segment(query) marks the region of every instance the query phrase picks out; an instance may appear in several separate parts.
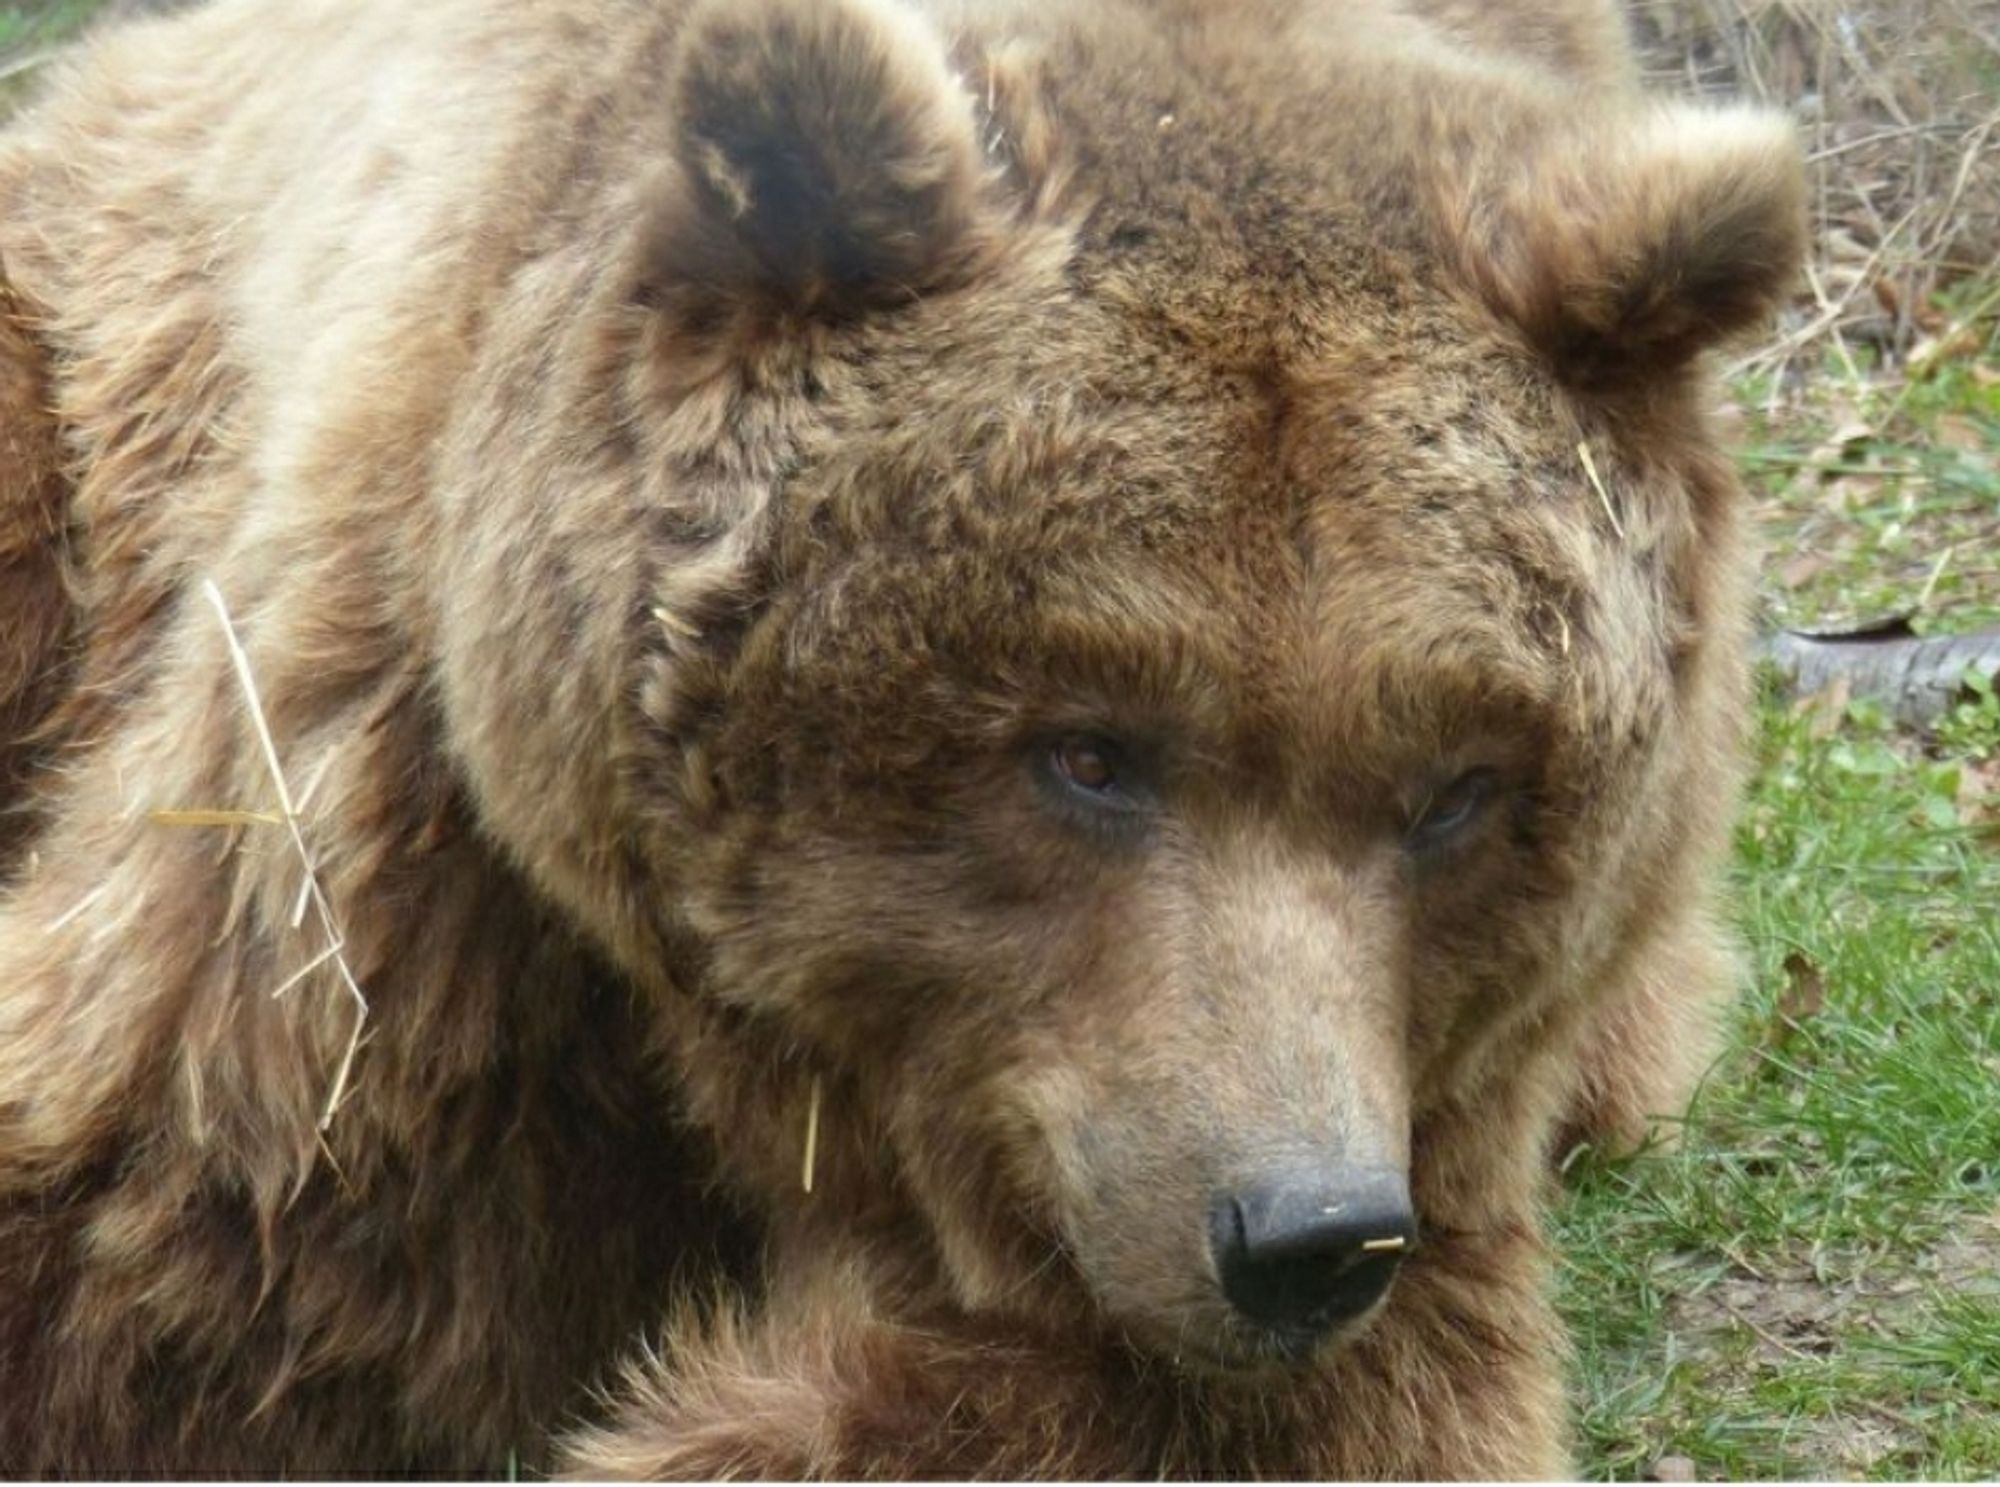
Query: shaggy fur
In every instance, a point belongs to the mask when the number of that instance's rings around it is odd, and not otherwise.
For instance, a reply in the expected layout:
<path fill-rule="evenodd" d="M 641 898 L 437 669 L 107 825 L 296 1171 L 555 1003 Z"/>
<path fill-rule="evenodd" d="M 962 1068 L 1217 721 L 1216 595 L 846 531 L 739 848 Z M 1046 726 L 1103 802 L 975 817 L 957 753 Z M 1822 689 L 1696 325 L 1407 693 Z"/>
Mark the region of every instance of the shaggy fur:
<path fill-rule="evenodd" d="M 1537 1212 L 1558 1124 L 1625 1141 L 1684 1099 L 1730 966 L 1711 922 L 1710 883 L 1737 771 L 1743 601 L 1739 496 L 1707 425 L 1701 351 L 1763 314 L 1801 250 L 1799 170 L 1780 126 L 1642 99 L 1608 3 L 1115 0 L 1090 6 L 829 0 L 221 1 L 103 36 L 0 141 L 0 620 L 0 1435 L 0 1474 L 496 1472 L 509 1458 L 603 1475 L 1526 1475 L 1564 1469 L 1560 1358 Z M 1218 1292 L 1205 1219 L 1217 1191 L 1341 1160 L 1407 1171 L 1422 1237 L 1381 1309 L 1302 1364 L 1285 1364 Z M 357 1023 L 284 827 L 176 825 L 159 810 L 272 810 L 277 796 L 204 579 L 232 613 L 367 1022 L 344 1102 L 326 1109 Z M 1078 793 L 1053 762 L 1079 738 L 1116 761 L 1111 793 Z"/>
<path fill-rule="evenodd" d="M 58 425 L 50 409 L 42 355 L 5 281 L 0 277 L 0 874 L 5 874 L 20 843 L 32 834 L 32 777 L 40 763 L 39 726 L 60 695 L 72 606 L 63 581 L 62 554 L 68 492 L 62 475 Z"/>

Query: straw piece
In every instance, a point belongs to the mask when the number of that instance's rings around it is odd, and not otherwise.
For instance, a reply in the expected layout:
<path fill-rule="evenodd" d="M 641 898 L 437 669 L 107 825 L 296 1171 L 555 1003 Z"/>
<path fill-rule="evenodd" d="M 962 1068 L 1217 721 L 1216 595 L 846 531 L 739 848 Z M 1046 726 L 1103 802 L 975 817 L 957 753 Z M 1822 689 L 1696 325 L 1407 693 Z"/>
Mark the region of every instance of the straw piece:
<path fill-rule="evenodd" d="M 369 1005 L 343 953 L 346 939 L 338 926 L 303 835 L 293 796 L 285 776 L 247 655 L 243 648 L 221 591 L 212 579 L 203 579 L 203 591 L 217 615 L 243 697 L 295 849 L 306 876 L 306 889 L 333 951 L 330 959 L 356 1009 L 354 1025 L 322 1110 L 317 1129 L 326 1131 L 343 1100 L 369 1013 Z"/>
<path fill-rule="evenodd" d="M 222 809 L 156 809 L 148 812 L 148 819 L 158 825 L 192 827 L 234 827 L 256 825 L 282 825 L 285 818 L 274 812 Z"/>
<path fill-rule="evenodd" d="M 811 1080 L 802 1174 L 802 1190 L 809 1195 L 813 1192 L 815 1172 L 822 1088 L 821 1078 L 816 1073 Z"/>
<path fill-rule="evenodd" d="M 1625 539 L 1625 530 L 1613 505 L 1607 489 L 1599 474 L 1587 442 L 1580 442 L 1577 446 L 1577 453 L 1593 488 L 1596 492 L 1615 533 L 1621 542 Z"/>

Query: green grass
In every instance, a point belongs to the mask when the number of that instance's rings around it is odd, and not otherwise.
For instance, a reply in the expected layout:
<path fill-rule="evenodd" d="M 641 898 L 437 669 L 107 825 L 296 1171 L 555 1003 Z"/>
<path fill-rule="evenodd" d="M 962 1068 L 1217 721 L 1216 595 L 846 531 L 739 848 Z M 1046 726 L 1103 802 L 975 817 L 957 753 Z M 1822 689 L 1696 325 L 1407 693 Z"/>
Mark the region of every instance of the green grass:
<path fill-rule="evenodd" d="M 0 48 L 11 48 L 54 43 L 72 34 L 93 14 L 103 8 L 103 0 L 44 0 L 40 3 L 0 4 Z"/>
<path fill-rule="evenodd" d="M 2000 278 L 1958 285 L 1940 304 L 1941 340 L 1957 329 L 1965 352 L 1943 357 L 1923 375 L 1909 378 L 1882 369 L 1870 348 L 1828 349 L 1804 389 L 1793 389 L 1772 411 L 1768 383 L 1749 383 L 1738 390 L 1747 415 L 1744 469 L 1762 496 L 1765 537 L 1773 555 L 1765 591 L 1773 623 L 1809 627 L 1912 611 L 1918 629 L 2000 623 L 2000 360 L 1991 349 L 2000 307 Z"/>
<path fill-rule="evenodd" d="M 75 38 L 94 17 L 105 12 L 111 0 L 16 0 L 14 4 L 0 0 L 0 120 L 18 103 L 32 95 L 32 83 L 41 62 L 65 41 Z"/>
<path fill-rule="evenodd" d="M 1897 732 L 1865 704 L 1835 711 L 1767 694 L 1761 705 L 1758 769 L 1739 831 L 1734 885 L 1752 982 L 1676 1150 L 1578 1166 L 1558 1222 L 1565 1310 L 1573 1328 L 1584 1471 L 1593 1478 L 1635 1478 L 1664 1457 L 1687 1457 L 1704 1477 L 1992 1479 L 2000 1475 L 2000 799 L 1980 805 L 1973 781 L 2000 792 L 2000 702 L 1984 688 L 1923 738 Z M 1921 384 L 1881 383 L 1859 397 L 1870 462 L 1908 471 L 1846 492 L 1771 476 L 1772 461 L 1746 463 L 1775 536 L 1773 573 L 1817 541 L 1830 560 L 1814 577 L 1809 604 L 1862 613 L 1924 602 L 1931 629 L 1966 629 L 2000 616 L 2000 588 L 1983 571 L 2000 561 L 2000 360 L 1991 347 Z M 1825 437 L 1824 417 L 1810 405 L 1791 421 L 1752 421 L 1764 445 L 1806 450 Z M 1956 587 L 1929 576 L 1949 547 L 1964 565 Z"/>

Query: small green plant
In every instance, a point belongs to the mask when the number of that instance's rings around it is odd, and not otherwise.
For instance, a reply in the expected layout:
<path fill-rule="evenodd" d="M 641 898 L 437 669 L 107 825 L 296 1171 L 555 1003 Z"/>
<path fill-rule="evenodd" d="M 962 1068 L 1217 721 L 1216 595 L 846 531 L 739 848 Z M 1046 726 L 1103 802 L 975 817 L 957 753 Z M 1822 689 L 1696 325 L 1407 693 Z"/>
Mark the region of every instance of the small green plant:
<path fill-rule="evenodd" d="M 1944 752 L 1980 761 L 2000 760 L 2000 691 L 1996 691 L 1994 674 L 1972 667 L 1963 678 L 1962 687 L 1967 694 L 1948 711 L 1936 728 L 1937 744 Z"/>

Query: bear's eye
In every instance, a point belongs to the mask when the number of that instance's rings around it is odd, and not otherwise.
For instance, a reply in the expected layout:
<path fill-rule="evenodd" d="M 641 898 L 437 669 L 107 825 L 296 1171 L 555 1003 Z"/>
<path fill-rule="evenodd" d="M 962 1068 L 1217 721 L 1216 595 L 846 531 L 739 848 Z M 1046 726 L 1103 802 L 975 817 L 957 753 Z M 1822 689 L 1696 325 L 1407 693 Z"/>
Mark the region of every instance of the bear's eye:
<path fill-rule="evenodd" d="M 1081 809 L 1090 820 L 1102 823 L 1137 821 L 1149 809 L 1153 798 L 1131 750 L 1119 742 L 1099 734 L 1076 734 L 1058 737 L 1038 750 L 1036 771 L 1058 803 Z"/>
<path fill-rule="evenodd" d="M 1119 791 L 1119 773 L 1116 747 L 1101 738 L 1083 736 L 1061 739 L 1051 749 L 1051 762 L 1058 777 L 1067 785 L 1087 795 L 1107 796 Z"/>
<path fill-rule="evenodd" d="M 1444 846 L 1465 832 L 1479 817 L 1495 795 L 1498 779 L 1496 772 L 1489 768 L 1475 768 L 1464 773 L 1434 792 L 1414 817 L 1408 829 L 1408 840 L 1414 848 L 1431 849 Z"/>

